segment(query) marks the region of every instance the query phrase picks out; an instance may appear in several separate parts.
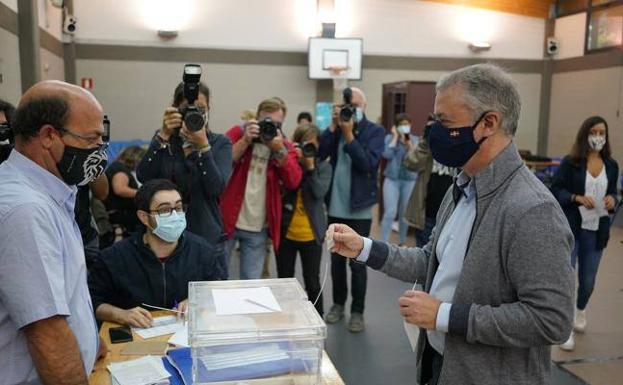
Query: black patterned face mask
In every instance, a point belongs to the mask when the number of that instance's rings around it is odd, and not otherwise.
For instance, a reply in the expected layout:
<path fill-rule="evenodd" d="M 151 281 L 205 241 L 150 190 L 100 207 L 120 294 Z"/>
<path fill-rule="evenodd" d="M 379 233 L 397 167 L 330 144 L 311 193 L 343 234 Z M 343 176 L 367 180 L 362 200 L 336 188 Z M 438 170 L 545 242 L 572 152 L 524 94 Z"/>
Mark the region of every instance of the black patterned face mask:
<path fill-rule="evenodd" d="M 62 178 L 69 185 L 83 186 L 93 181 L 103 173 L 108 161 L 107 149 L 108 145 L 106 143 L 91 149 L 82 149 L 66 145 L 61 159 L 57 165 Z"/>

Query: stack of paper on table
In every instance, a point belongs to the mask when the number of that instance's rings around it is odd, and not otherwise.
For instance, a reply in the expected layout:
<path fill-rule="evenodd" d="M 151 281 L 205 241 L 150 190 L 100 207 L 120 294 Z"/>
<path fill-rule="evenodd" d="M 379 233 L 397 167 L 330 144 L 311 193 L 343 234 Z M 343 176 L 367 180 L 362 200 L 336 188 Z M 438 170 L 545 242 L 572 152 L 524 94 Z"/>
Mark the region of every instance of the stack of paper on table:
<path fill-rule="evenodd" d="M 146 356 L 138 359 L 124 362 L 109 364 L 107 368 L 111 374 L 111 381 L 113 385 L 166 385 L 170 384 L 169 377 L 172 375 L 165 369 L 161 359 L 153 356 Z"/>
<path fill-rule="evenodd" d="M 148 328 L 134 328 L 134 330 L 141 338 L 146 339 L 152 338 L 177 332 L 180 328 L 184 326 L 184 322 L 180 319 L 175 316 L 163 316 L 154 318 L 152 323 L 152 327 Z"/>

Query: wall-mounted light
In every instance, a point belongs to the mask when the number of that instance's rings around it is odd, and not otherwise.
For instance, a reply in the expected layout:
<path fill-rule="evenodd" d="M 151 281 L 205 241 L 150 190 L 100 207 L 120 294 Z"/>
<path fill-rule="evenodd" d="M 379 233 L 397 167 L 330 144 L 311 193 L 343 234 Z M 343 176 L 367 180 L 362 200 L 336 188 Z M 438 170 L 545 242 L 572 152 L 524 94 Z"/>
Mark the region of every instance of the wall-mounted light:
<path fill-rule="evenodd" d="M 487 51 L 491 49 L 491 44 L 487 42 L 470 42 L 468 46 L 471 51 L 475 53 L 479 53 L 485 51 Z"/>

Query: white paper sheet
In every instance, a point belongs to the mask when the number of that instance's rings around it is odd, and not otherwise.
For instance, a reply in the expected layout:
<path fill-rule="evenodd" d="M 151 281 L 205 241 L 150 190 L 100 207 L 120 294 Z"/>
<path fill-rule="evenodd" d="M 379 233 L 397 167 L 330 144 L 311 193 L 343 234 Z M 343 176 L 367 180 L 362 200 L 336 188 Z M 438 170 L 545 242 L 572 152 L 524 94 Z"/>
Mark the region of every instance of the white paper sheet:
<path fill-rule="evenodd" d="M 152 356 L 147 356 L 134 360 L 117 363 L 112 363 L 107 367 L 114 381 L 120 385 L 144 385 L 168 383 L 167 379 L 171 376 L 166 370 L 160 358 Z"/>
<path fill-rule="evenodd" d="M 178 330 L 168 341 L 169 344 L 171 344 L 182 347 L 189 347 L 188 330 L 188 324 L 186 323 L 185 322 L 184 326 L 179 329 Z"/>
<path fill-rule="evenodd" d="M 229 315 L 252 314 L 280 312 L 281 308 L 269 287 L 261 287 L 257 288 L 227 289 L 214 289 L 212 292 L 217 315 Z"/>
<path fill-rule="evenodd" d="M 172 334 L 178 331 L 184 324 L 182 320 L 174 316 L 165 316 L 161 317 L 157 317 L 153 319 L 152 327 L 148 328 L 134 328 L 134 330 L 138 335 L 144 339 L 147 339 L 169 334 Z"/>

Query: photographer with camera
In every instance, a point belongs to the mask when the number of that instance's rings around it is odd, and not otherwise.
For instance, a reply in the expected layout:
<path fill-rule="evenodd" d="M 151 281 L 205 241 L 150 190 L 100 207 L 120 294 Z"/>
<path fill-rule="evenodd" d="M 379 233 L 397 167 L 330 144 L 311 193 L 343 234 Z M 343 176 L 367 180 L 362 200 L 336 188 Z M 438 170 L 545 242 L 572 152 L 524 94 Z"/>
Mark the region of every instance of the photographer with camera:
<path fill-rule="evenodd" d="M 257 120 L 250 120 L 242 127 L 238 125 L 231 128 L 226 134 L 232 140 L 234 167 L 231 178 L 221 197 L 221 208 L 223 215 L 224 227 L 229 239 L 227 246 L 229 256 L 237 239 L 240 244 L 240 279 L 260 279 L 265 258 L 268 236 L 272 239 L 274 249 L 279 250 L 282 212 L 281 187 L 296 189 L 300 184 L 302 173 L 294 147 L 281 133 L 281 126 L 286 114 L 286 107 L 282 100 L 274 97 L 260 102 L 257 111 Z"/>
<path fill-rule="evenodd" d="M 323 301 L 321 296 L 320 271 L 323 244 L 327 227 L 327 220 L 324 199 L 331 182 L 332 168 L 328 161 L 318 161 L 317 156 L 318 141 L 320 134 L 318 127 L 312 124 L 307 123 L 298 126 L 292 137 L 295 143 L 298 160 L 304 171 L 300 187 L 296 189 L 284 189 L 283 200 L 283 219 L 282 223 L 281 244 L 276 254 L 277 270 L 279 278 L 287 278 L 294 277 L 297 253 L 301 255 L 301 262 L 306 292 L 310 301 L 315 301 L 315 306 L 319 314 L 323 316 Z"/>
<path fill-rule="evenodd" d="M 359 89 L 354 87 L 343 90 L 343 104 L 334 108 L 332 124 L 323 133 L 320 139 L 319 156 L 321 160 L 329 158 L 333 168 L 333 177 L 331 189 L 328 195 L 329 223 L 346 223 L 361 234 L 369 234 L 372 220 L 372 207 L 377 201 L 377 175 L 380 159 L 384 149 L 385 129 L 367 119 L 365 115 L 366 99 L 364 93 Z M 366 266 L 351 260 L 349 263 L 352 275 L 351 291 L 352 295 L 351 315 L 348 325 L 349 332 L 361 332 L 364 328 L 363 315 L 367 282 Z M 332 261 L 331 274 L 333 282 L 333 305 L 326 317 L 326 323 L 336 323 L 342 319 L 344 314 L 344 307 L 347 297 L 347 276 L 345 259 L 332 252 Z"/>
<path fill-rule="evenodd" d="M 13 147 L 13 143 L 14 141 L 10 123 L 13 114 L 16 108 L 11 104 L 1 99 L 0 100 L 0 164 L 6 160 L 7 160 Z"/>
<path fill-rule="evenodd" d="M 206 239 L 219 255 L 219 262 L 223 271 L 227 272 L 227 259 L 224 253 L 224 240 L 222 220 L 219 208 L 219 198 L 226 184 L 231 171 L 231 143 L 227 137 L 210 131 L 208 125 L 210 90 L 204 83 L 200 82 L 201 67 L 197 65 L 185 65 L 183 81 L 175 88 L 172 106 L 165 109 L 162 128 L 155 135 L 146 154 L 139 163 L 137 170 L 137 177 L 142 184 L 153 179 L 169 179 L 179 187 L 184 203 L 188 205 L 186 215 L 189 231 Z"/>

